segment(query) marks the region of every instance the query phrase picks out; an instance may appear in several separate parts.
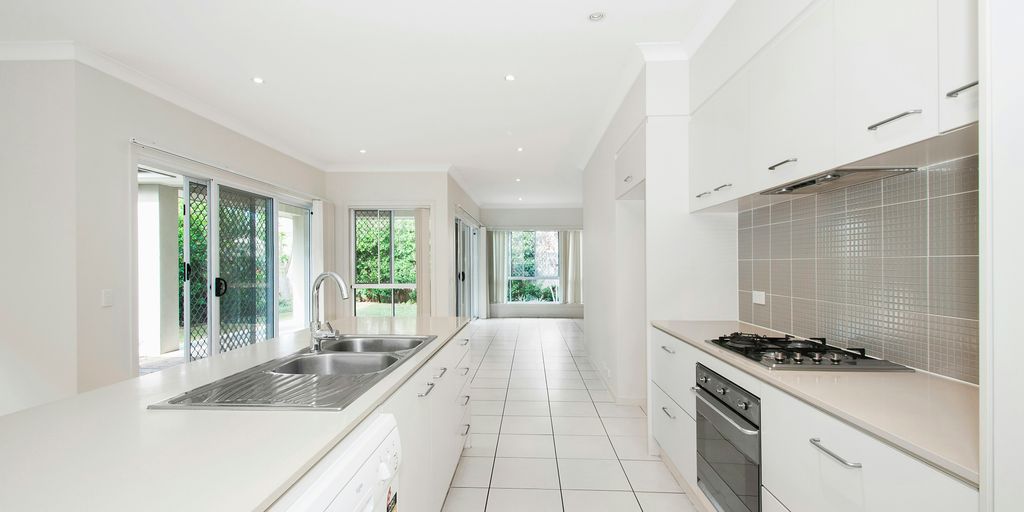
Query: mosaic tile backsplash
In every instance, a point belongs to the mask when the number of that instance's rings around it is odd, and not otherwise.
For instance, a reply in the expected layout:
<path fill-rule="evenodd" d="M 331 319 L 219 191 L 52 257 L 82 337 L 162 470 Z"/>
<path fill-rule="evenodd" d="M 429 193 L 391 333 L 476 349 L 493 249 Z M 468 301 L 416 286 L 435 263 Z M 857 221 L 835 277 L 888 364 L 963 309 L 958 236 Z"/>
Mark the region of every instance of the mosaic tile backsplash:
<path fill-rule="evenodd" d="M 739 306 L 740 320 L 804 337 L 826 337 L 830 343 L 845 347 L 865 347 L 868 354 L 972 383 L 978 383 L 978 158 L 974 156 L 935 165 L 892 178 L 780 202 L 780 197 L 759 196 L 751 200 L 756 203 L 739 213 L 738 246 Z M 764 291 L 767 295 L 766 305 L 753 304 L 751 291 Z"/>

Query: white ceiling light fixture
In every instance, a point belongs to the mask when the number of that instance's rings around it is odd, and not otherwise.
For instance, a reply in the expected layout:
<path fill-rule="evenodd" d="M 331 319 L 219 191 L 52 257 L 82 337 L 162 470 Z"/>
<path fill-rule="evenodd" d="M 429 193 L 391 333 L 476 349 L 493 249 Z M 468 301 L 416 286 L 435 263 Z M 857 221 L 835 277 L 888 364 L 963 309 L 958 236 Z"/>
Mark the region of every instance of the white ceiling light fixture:
<path fill-rule="evenodd" d="M 522 147 L 517 147 L 517 152 L 523 152 L 524 150 L 524 148 Z"/>
<path fill-rule="evenodd" d="M 519 178 L 515 178 L 516 183 L 517 182 L 521 182 L 521 179 Z"/>
<path fill-rule="evenodd" d="M 516 79 L 515 75 L 511 74 L 508 74 L 504 76 L 505 81 L 515 81 Z"/>
<path fill-rule="evenodd" d="M 524 198 L 520 197 L 519 196 L 518 201 L 522 201 L 523 199 Z"/>
<path fill-rule="evenodd" d="M 359 153 L 364 154 L 368 153 L 366 149 L 361 149 L 360 148 Z"/>
<path fill-rule="evenodd" d="M 263 78 L 258 76 L 254 76 L 252 79 L 252 82 L 258 85 L 260 85 L 264 84 L 264 80 Z"/>
<path fill-rule="evenodd" d="M 605 19 L 605 13 L 601 12 L 593 12 L 595 13 L 591 13 L 588 17 L 589 21 L 594 22 L 599 22 Z"/>

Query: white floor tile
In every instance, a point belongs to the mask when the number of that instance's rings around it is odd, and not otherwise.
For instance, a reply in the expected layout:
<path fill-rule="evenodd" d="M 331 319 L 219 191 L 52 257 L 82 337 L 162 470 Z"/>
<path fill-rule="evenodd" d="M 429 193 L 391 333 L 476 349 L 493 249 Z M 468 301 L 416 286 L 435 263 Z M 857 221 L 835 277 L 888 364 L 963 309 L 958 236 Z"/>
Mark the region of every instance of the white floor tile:
<path fill-rule="evenodd" d="M 555 456 L 553 437 L 549 435 L 516 435 L 504 434 L 500 436 L 496 453 L 497 457 L 512 458 L 554 458 Z"/>
<path fill-rule="evenodd" d="M 492 467 L 495 459 L 481 457 L 461 457 L 452 482 L 452 487 L 479 487 L 486 488 L 490 485 Z"/>
<path fill-rule="evenodd" d="M 606 436 L 604 428 L 599 418 L 585 417 L 553 417 L 552 420 L 554 434 L 561 435 L 601 436 Z"/>
<path fill-rule="evenodd" d="M 604 418 L 643 418 L 646 416 L 643 411 L 639 406 L 625 405 L 621 405 L 610 403 L 598 403 L 596 405 L 599 415 Z"/>
<path fill-rule="evenodd" d="M 625 491 L 595 491 L 563 490 L 562 495 L 566 512 L 642 512 L 633 492 Z"/>
<path fill-rule="evenodd" d="M 501 416 L 479 416 L 475 415 L 471 417 L 470 433 L 493 434 L 498 434 L 501 422 Z"/>
<path fill-rule="evenodd" d="M 544 377 L 536 378 L 511 378 L 509 381 L 509 389 L 546 389 L 547 387 L 546 382 Z"/>
<path fill-rule="evenodd" d="M 548 401 L 548 394 L 546 390 L 542 389 L 509 389 L 506 396 L 506 400 L 511 401 Z"/>
<path fill-rule="evenodd" d="M 635 491 L 654 492 L 683 492 L 667 467 L 660 461 L 622 461 L 622 465 L 632 486 Z"/>
<path fill-rule="evenodd" d="M 558 471 L 555 459 L 503 458 L 495 458 L 494 473 L 491 482 L 492 491 L 496 488 L 531 489 L 559 489 Z"/>
<path fill-rule="evenodd" d="M 601 418 L 609 436 L 647 436 L 647 424 L 645 418 Z"/>
<path fill-rule="evenodd" d="M 613 402 L 614 400 L 610 392 L 605 390 L 592 390 L 589 392 L 591 399 L 595 402 Z"/>
<path fill-rule="evenodd" d="M 501 423 L 500 432 L 502 435 L 507 434 L 552 434 L 551 419 L 547 417 L 511 416 L 505 416 Z"/>
<path fill-rule="evenodd" d="M 476 389 L 472 389 L 469 394 L 470 394 L 472 401 L 476 401 L 480 400 L 484 401 L 497 400 L 505 400 L 506 394 L 506 389 L 492 389 L 478 388 Z"/>
<path fill-rule="evenodd" d="M 586 401 L 591 401 L 590 394 L 585 390 L 565 390 L 551 389 L 548 390 L 549 400 L 553 402 L 560 401 L 564 402 L 569 401 L 573 402 Z"/>
<path fill-rule="evenodd" d="M 472 414 L 480 416 L 483 415 L 494 415 L 499 416 L 503 414 L 505 402 L 503 401 L 488 401 L 480 400 L 476 401 L 472 400 L 470 405 Z"/>
<path fill-rule="evenodd" d="M 446 498 L 442 512 L 484 512 L 488 491 L 486 488 L 451 488 Z"/>
<path fill-rule="evenodd" d="M 609 437 L 619 459 L 626 460 L 661 460 L 657 455 L 650 455 L 648 452 L 648 439 L 646 435 L 643 436 L 611 436 Z"/>
<path fill-rule="evenodd" d="M 550 402 L 551 416 L 570 417 L 598 417 L 597 412 L 592 402 L 587 401 L 585 402 Z"/>
<path fill-rule="evenodd" d="M 509 379 L 510 375 L 510 371 L 506 370 L 479 370 L 476 375 L 476 378 L 506 379 Z"/>
<path fill-rule="evenodd" d="M 510 401 L 505 406 L 504 415 L 509 416 L 546 416 L 550 415 L 549 403 L 546 401 Z"/>
<path fill-rule="evenodd" d="M 554 435 L 557 457 L 560 459 L 598 459 L 615 460 L 616 456 L 608 438 L 603 436 L 574 436 Z"/>
<path fill-rule="evenodd" d="M 649 493 L 637 492 L 636 495 L 641 505 L 643 512 L 697 512 L 696 508 L 685 494 L 655 493 Z"/>
<path fill-rule="evenodd" d="M 471 384 L 471 388 L 475 389 L 479 388 L 502 389 L 507 388 L 508 384 L 508 379 L 481 378 L 474 378 Z"/>
<path fill-rule="evenodd" d="M 494 457 L 498 439 L 498 434 L 470 434 L 464 447 L 462 454 L 465 457 L 469 456 L 482 457 Z"/>
<path fill-rule="evenodd" d="M 556 490 L 512 489 L 491 489 L 486 508 L 487 512 L 562 512 L 561 493 Z"/>
<path fill-rule="evenodd" d="M 629 483 L 618 460 L 593 460 L 571 459 L 558 459 L 558 468 L 562 489 L 587 490 L 630 490 Z"/>

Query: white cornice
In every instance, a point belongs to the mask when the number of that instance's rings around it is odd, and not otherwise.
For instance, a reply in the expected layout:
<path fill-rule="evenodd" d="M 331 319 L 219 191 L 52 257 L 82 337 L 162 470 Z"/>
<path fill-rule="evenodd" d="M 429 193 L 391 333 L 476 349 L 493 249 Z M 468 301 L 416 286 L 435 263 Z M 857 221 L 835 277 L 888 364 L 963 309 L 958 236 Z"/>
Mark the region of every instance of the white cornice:
<path fill-rule="evenodd" d="M 328 167 L 322 161 L 295 149 L 283 141 L 206 103 L 183 91 L 138 71 L 106 55 L 70 41 L 28 41 L 26 42 L 0 42 L 0 61 L 28 61 L 73 60 L 102 72 L 220 125 L 322 171 Z"/>
<path fill-rule="evenodd" d="M 367 164 L 347 163 L 345 164 L 337 164 L 326 167 L 326 172 L 331 173 L 401 173 L 405 172 L 414 173 L 448 173 L 452 167 L 450 164 L 428 164 L 424 165 L 418 164 L 404 165 L 398 164 L 394 165 L 388 164 Z"/>

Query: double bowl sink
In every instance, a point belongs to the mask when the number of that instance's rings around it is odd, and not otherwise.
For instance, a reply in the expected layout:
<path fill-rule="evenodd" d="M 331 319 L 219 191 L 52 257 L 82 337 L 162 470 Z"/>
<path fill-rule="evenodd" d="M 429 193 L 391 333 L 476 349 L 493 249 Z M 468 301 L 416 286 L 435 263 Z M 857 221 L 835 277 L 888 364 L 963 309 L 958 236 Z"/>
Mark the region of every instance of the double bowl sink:
<path fill-rule="evenodd" d="M 352 402 L 436 337 L 432 336 L 390 336 L 345 335 L 335 339 L 323 341 L 320 352 L 312 352 L 308 349 L 262 364 L 186 392 L 161 402 L 150 405 L 149 409 L 263 409 L 286 410 L 341 410 Z"/>

